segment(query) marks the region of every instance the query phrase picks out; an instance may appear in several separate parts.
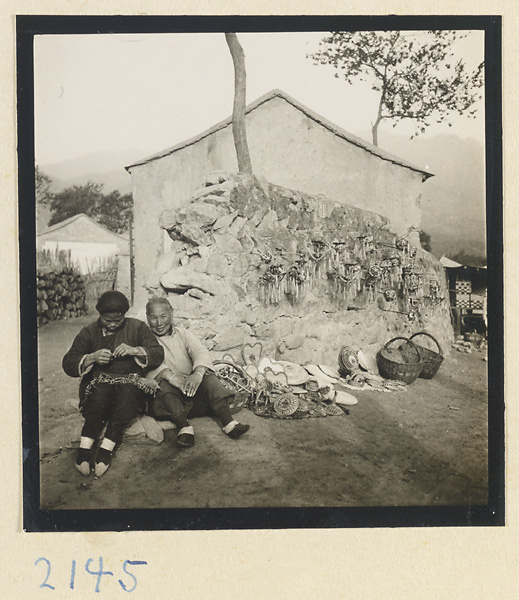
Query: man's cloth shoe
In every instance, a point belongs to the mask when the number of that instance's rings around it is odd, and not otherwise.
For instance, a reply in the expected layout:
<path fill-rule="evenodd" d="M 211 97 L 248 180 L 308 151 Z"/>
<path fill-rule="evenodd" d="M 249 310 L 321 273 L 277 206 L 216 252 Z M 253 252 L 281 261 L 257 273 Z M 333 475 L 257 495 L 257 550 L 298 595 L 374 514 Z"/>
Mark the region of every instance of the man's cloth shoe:
<path fill-rule="evenodd" d="M 79 448 L 77 454 L 75 465 L 77 470 L 84 476 L 89 476 L 91 472 L 91 463 L 92 451 L 91 449 Z"/>
<path fill-rule="evenodd" d="M 192 426 L 187 426 L 180 429 L 177 438 L 177 442 L 178 446 L 183 447 L 193 447 L 195 444 L 194 430 Z"/>
<path fill-rule="evenodd" d="M 94 472 L 96 477 L 100 477 L 106 473 L 111 464 L 112 458 L 112 452 L 104 448 L 99 448 L 97 453 Z"/>
<path fill-rule="evenodd" d="M 237 439 L 247 432 L 250 428 L 250 426 L 251 425 L 238 423 L 227 435 L 231 438 L 233 439 Z"/>
<path fill-rule="evenodd" d="M 183 447 L 193 447 L 195 444 L 195 440 L 194 435 L 190 434 L 179 434 L 177 438 L 177 442 L 178 446 Z"/>

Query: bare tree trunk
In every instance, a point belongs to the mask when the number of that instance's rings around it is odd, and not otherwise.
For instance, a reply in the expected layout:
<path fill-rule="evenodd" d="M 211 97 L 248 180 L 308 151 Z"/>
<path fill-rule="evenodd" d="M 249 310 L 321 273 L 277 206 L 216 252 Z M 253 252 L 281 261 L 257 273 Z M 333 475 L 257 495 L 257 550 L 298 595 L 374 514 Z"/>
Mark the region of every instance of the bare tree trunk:
<path fill-rule="evenodd" d="M 234 98 L 232 121 L 232 127 L 237 157 L 239 172 L 252 174 L 252 168 L 246 134 L 245 117 L 246 95 L 246 79 L 245 58 L 243 49 L 235 33 L 225 33 L 226 40 L 233 60 L 235 77 Z"/>
<path fill-rule="evenodd" d="M 372 122 L 372 133 L 373 145 L 377 146 L 378 148 L 378 127 L 382 119 L 381 113 L 382 109 L 382 97 L 379 104 L 377 118 L 374 124 Z"/>
<path fill-rule="evenodd" d="M 380 122 L 380 121 L 378 118 L 374 125 L 372 125 L 372 140 L 373 145 L 378 146 L 378 126 Z"/>
<path fill-rule="evenodd" d="M 386 91 L 386 84 L 384 83 L 380 98 L 379 103 L 376 120 L 374 124 L 372 122 L 372 133 L 373 145 L 378 146 L 378 127 L 382 119 L 382 109 L 384 104 Z"/>

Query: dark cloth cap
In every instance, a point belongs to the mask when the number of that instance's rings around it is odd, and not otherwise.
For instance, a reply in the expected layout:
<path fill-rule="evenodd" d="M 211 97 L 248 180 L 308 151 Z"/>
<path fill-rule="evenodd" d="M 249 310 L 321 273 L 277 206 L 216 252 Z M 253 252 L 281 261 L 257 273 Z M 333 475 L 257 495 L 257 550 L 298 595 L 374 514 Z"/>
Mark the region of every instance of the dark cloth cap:
<path fill-rule="evenodd" d="M 124 294 L 118 291 L 107 291 L 101 295 L 96 305 L 96 309 L 100 314 L 113 313 L 120 313 L 125 314 L 130 308 L 128 300 Z"/>

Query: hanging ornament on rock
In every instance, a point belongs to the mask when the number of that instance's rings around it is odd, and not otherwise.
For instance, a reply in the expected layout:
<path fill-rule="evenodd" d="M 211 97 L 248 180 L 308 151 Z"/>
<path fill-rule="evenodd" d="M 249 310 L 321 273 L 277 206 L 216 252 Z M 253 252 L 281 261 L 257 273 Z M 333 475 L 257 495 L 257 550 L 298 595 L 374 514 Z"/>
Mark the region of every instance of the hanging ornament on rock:
<path fill-rule="evenodd" d="M 319 238 L 314 238 L 307 246 L 307 250 L 312 262 L 312 266 L 313 276 L 319 278 L 324 275 L 324 260 L 330 251 L 330 246 L 323 240 Z"/>
<path fill-rule="evenodd" d="M 392 302 L 396 300 L 397 295 L 395 290 L 391 289 L 386 289 L 384 292 L 384 299 L 388 302 Z"/>
<path fill-rule="evenodd" d="M 270 264 L 263 275 L 260 280 L 260 288 L 262 291 L 262 300 L 267 304 L 279 304 L 284 288 L 282 284 L 286 274 L 281 264 Z"/>

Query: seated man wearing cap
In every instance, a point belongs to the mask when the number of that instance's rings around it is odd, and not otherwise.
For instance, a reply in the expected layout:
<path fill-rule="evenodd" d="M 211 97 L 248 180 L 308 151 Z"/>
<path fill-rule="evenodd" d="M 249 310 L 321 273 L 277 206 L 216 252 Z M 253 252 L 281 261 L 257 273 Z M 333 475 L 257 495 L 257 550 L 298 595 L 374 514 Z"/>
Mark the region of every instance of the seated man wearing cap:
<path fill-rule="evenodd" d="M 110 466 L 114 446 L 120 442 L 126 425 L 141 412 L 145 410 L 146 393 L 152 391 L 142 376 L 145 368 L 154 368 L 163 362 L 164 350 L 146 324 L 140 320 L 124 317 L 130 306 L 125 295 L 117 291 L 109 291 L 101 295 L 96 307 L 100 315 L 97 320 L 81 330 L 63 359 L 63 369 L 71 377 L 82 377 L 79 388 L 80 408 L 85 421 L 81 434 L 81 439 L 76 461 L 76 468 L 85 476 L 90 475 L 93 446 L 103 428 L 107 424 L 105 435 L 96 453 L 95 476 L 102 476 Z"/>
<path fill-rule="evenodd" d="M 173 309 L 166 298 L 153 298 L 147 303 L 146 312 L 149 326 L 165 349 L 165 356 L 163 364 L 148 373 L 148 377 L 152 377 L 160 384 L 156 396 L 150 407 L 150 414 L 158 419 L 169 419 L 177 425 L 178 431 L 177 442 L 180 447 L 192 447 L 195 441 L 193 428 L 187 419 L 210 414 L 215 414 L 221 422 L 224 431 L 231 439 L 239 439 L 251 426 L 239 423 L 232 418 L 229 408 L 229 403 L 235 393 L 225 387 L 214 374 L 208 371 L 213 365 L 208 351 L 199 340 L 188 331 L 173 326 Z"/>

